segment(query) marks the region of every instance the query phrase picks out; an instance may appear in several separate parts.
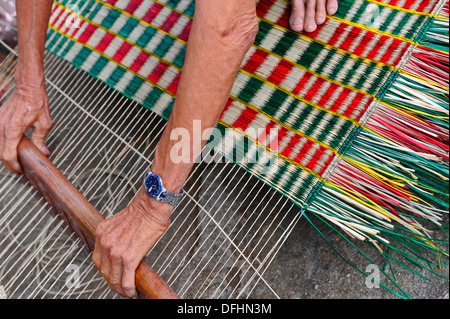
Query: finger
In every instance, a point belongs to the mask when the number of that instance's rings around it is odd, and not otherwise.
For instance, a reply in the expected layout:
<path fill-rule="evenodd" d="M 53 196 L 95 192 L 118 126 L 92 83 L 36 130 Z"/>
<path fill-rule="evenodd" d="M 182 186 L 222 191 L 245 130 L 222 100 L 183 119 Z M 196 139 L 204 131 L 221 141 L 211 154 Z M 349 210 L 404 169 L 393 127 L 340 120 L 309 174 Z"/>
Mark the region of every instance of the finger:
<path fill-rule="evenodd" d="M 327 3 L 327 12 L 329 15 L 333 15 L 337 12 L 338 6 L 338 1 L 336 0 L 328 0 Z"/>
<path fill-rule="evenodd" d="M 137 298 L 137 294 L 135 281 L 136 267 L 125 266 L 124 269 L 122 277 L 122 287 L 126 296 L 129 298 Z"/>
<path fill-rule="evenodd" d="M 105 253 L 106 254 L 102 254 L 101 264 L 100 269 L 100 271 L 103 277 L 107 280 L 108 284 L 110 284 L 110 264 L 109 255 Z"/>
<path fill-rule="evenodd" d="M 22 172 L 22 168 L 18 160 L 17 149 L 23 134 L 15 130 L 13 131 L 6 129 L 5 134 L 5 138 L 3 151 L 2 160 L 6 167 L 13 173 L 18 174 Z"/>
<path fill-rule="evenodd" d="M 12 173 L 16 175 L 20 175 L 20 173 L 18 172 L 10 166 L 9 167 L 8 163 L 2 160 L 2 162 L 6 169 Z"/>
<path fill-rule="evenodd" d="M 323 24 L 325 22 L 326 18 L 327 11 L 326 8 L 326 0 L 317 0 L 316 9 L 316 23 L 319 25 Z"/>
<path fill-rule="evenodd" d="M 126 294 L 122 288 L 122 283 L 123 265 L 122 260 L 120 256 L 111 256 L 110 260 L 109 273 L 109 281 L 112 289 L 119 293 L 121 295 L 127 297 Z"/>
<path fill-rule="evenodd" d="M 290 21 L 291 27 L 293 31 L 300 32 L 304 30 L 305 5 L 303 1 L 304 0 L 293 0 L 292 3 L 292 11 Z"/>
<path fill-rule="evenodd" d="M 94 248 L 94 250 L 93 254 L 92 259 L 94 263 L 99 270 L 101 269 L 101 265 L 102 255 L 101 250 L 97 244 L 96 244 Z"/>
<path fill-rule="evenodd" d="M 48 149 L 45 144 L 45 140 L 46 136 L 52 125 L 51 119 L 45 114 L 44 114 L 40 117 L 39 121 L 34 124 L 34 129 L 31 138 L 32 143 L 45 155 L 49 157 L 50 153 Z"/>

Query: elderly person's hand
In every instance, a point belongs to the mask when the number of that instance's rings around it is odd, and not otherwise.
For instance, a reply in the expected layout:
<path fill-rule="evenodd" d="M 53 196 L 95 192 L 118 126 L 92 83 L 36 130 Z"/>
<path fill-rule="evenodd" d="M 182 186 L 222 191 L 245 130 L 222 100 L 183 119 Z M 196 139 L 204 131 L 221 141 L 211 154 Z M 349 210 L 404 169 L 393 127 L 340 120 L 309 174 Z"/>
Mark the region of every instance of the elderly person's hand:
<path fill-rule="evenodd" d="M 44 84 L 44 80 L 29 81 L 25 84 L 21 83 L 18 69 L 16 72 L 16 86 L 12 95 L 5 104 L 0 107 L 0 161 L 13 173 L 18 174 L 22 172 L 22 168 L 18 161 L 17 148 L 25 132 L 30 128 L 34 128 L 31 138 L 32 141 L 46 156 L 51 155 L 45 144 L 45 138 L 52 125 L 52 123 L 46 90 Z M 28 72 L 28 77 L 32 77 L 32 72 Z"/>
<path fill-rule="evenodd" d="M 96 230 L 96 242 L 93 257 L 93 261 L 99 269 L 111 288 L 123 296 L 129 298 L 137 298 L 135 278 L 135 272 L 141 261 L 153 246 L 166 231 L 170 224 L 170 217 L 172 213 L 173 207 L 150 198 L 142 188 L 132 202 L 125 209 L 99 224 Z"/>
<path fill-rule="evenodd" d="M 338 0 L 292 0 L 292 12 L 290 20 L 290 24 L 292 29 L 297 32 L 305 31 L 308 32 L 312 32 L 316 30 L 318 25 L 323 24 L 326 20 L 326 16 L 335 14 L 338 8 Z"/>

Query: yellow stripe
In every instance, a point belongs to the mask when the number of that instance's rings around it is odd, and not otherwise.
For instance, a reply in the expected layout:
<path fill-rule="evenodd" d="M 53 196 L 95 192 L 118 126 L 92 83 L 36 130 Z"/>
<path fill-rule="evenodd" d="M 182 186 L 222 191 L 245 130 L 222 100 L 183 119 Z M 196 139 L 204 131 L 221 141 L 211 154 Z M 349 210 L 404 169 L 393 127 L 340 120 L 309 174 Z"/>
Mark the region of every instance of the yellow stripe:
<path fill-rule="evenodd" d="M 284 57 L 278 55 L 264 48 L 254 45 L 252 46 L 256 49 L 260 50 L 269 54 L 281 60 L 287 61 L 292 64 L 296 67 L 301 69 L 325 80 L 359 93 L 361 93 L 375 99 L 375 95 L 369 93 L 363 90 L 358 89 L 352 86 L 344 84 L 338 81 L 331 79 L 327 77 L 302 66 L 291 60 Z M 288 90 L 272 83 L 266 80 L 266 79 L 255 74 L 249 73 L 242 69 L 239 70 L 239 71 L 259 80 L 264 82 L 264 83 L 282 91 L 297 99 L 298 99 L 307 104 L 334 115 L 339 116 L 344 119 L 352 122 L 353 124 L 358 125 L 358 123 L 353 119 L 346 117 L 341 114 L 334 112 L 330 111 L 327 109 L 319 106 L 314 103 L 300 98 Z M 164 34 L 169 36 L 182 43 L 186 45 L 186 42 L 173 35 L 163 31 L 156 26 L 150 24 L 144 21 L 139 18 L 127 13 L 121 9 L 110 5 L 111 4 L 103 3 L 108 7 L 116 10 L 128 16 L 138 20 L 144 24 L 151 27 L 156 29 Z M 365 58 L 366 61 L 371 62 L 377 62 Z M 380 65 L 384 65 L 386 64 L 378 63 Z M 64 6 L 60 4 L 61 7 L 65 7 Z M 94 0 L 99 1 L 103 4 L 100 0 Z"/>
<path fill-rule="evenodd" d="M 392 105 L 394 105 L 398 107 L 409 111 L 413 113 L 419 114 L 435 118 L 442 119 L 447 119 L 449 118 L 448 114 L 447 116 L 439 116 L 416 110 L 403 105 L 397 104 L 399 103 L 385 102 L 380 102 L 382 103 L 386 106 L 390 107 L 390 103 L 392 103 Z"/>
<path fill-rule="evenodd" d="M 409 43 L 413 45 L 417 43 L 415 41 L 402 36 L 393 34 L 385 31 L 381 31 L 381 30 L 375 28 L 369 27 L 363 24 L 354 22 L 344 19 L 339 18 L 334 16 L 333 15 L 330 19 L 356 27 L 358 27 L 364 29 L 364 30 L 379 34 L 405 42 Z"/>
<path fill-rule="evenodd" d="M 391 64 L 382 62 L 364 57 L 356 54 L 352 52 L 329 44 L 321 40 L 314 38 L 309 37 L 302 33 L 296 33 L 297 36 L 311 42 L 315 42 L 322 45 L 328 49 L 337 51 L 345 55 L 347 55 L 356 60 L 362 60 L 369 63 L 375 63 L 377 68 L 389 67 L 394 70 L 396 68 Z M 258 17 L 258 19 L 272 25 L 273 28 L 278 29 L 284 32 L 292 32 L 292 30 L 286 28 L 280 25 L 276 24 L 271 21 L 261 17 Z"/>
<path fill-rule="evenodd" d="M 345 120 L 351 122 L 356 126 L 361 126 L 360 123 L 353 119 L 336 112 L 331 111 L 312 102 L 306 100 L 299 96 L 294 94 L 288 90 L 272 83 L 268 81 L 264 78 L 257 75 L 249 73 L 242 69 L 238 70 L 247 75 L 257 79 L 274 88 L 281 90 L 290 96 L 304 103 L 309 105 Z M 287 61 L 296 67 L 310 73 L 327 81 L 365 95 L 377 101 L 379 101 L 374 94 L 371 94 L 365 91 L 329 78 L 314 71 L 304 67 L 294 61 L 276 54 L 264 48 L 254 45 L 253 46 L 254 48 L 267 53 L 281 60 Z M 301 37 L 309 39 L 307 40 L 315 41 L 325 46 L 329 49 L 336 50 L 349 55 L 357 59 L 361 59 L 366 62 L 371 63 L 376 63 L 377 67 L 387 66 L 391 69 L 396 69 L 391 65 L 362 57 L 361 57 L 350 52 L 328 45 L 324 42 L 307 37 L 303 35 L 298 35 Z M 118 8 L 100 0 L 94 0 L 114 10 L 116 10 L 131 18 L 137 19 L 139 21 L 143 24 L 156 29 L 160 32 L 186 45 L 186 42 L 173 35 L 168 33 L 153 25 Z M 193 18 L 188 15 L 163 3 L 153 0 L 156 2 L 172 10 L 189 18 Z M 274 25 L 271 21 L 267 20 L 265 20 L 276 28 L 278 28 L 284 31 L 290 31 L 278 25 Z"/>
<path fill-rule="evenodd" d="M 181 43 L 185 45 L 187 44 L 185 40 L 180 39 L 176 36 L 164 31 L 158 27 L 147 22 L 138 17 L 135 16 L 121 9 L 102 1 L 103 0 L 94 0 L 97 2 L 110 8 L 110 9 L 119 11 L 120 13 L 125 15 L 131 18 L 133 18 L 137 20 L 141 23 L 152 28 L 154 28 L 163 34 L 172 38 Z M 63 5 L 58 3 L 60 6 L 64 7 Z"/>
<path fill-rule="evenodd" d="M 297 33 L 297 36 L 306 40 L 318 43 L 324 46 L 329 49 L 332 49 L 346 55 L 348 55 L 355 59 L 365 61 L 371 63 L 376 63 L 376 67 L 382 67 L 386 66 L 392 69 L 396 69 L 393 65 L 374 60 L 355 54 L 351 52 L 335 46 L 330 45 L 323 41 L 310 37 L 305 34 L 301 33 Z M 292 31 L 282 26 L 278 25 L 267 19 L 257 16 L 258 20 L 263 21 L 270 24 L 275 28 L 277 28 L 285 32 L 292 32 Z M 153 1 L 162 5 L 174 11 L 191 19 L 193 18 L 185 13 L 157 0 L 153 0 Z M 267 51 L 268 52 L 272 54 L 273 52 Z M 122 9 L 116 8 L 120 11 Z M 95 0 L 100 1 L 102 0 Z"/>
<path fill-rule="evenodd" d="M 240 103 L 262 115 L 281 126 L 294 133 L 312 141 L 331 151 L 335 154 L 338 154 L 337 150 L 326 144 L 304 133 L 297 130 L 273 117 L 260 109 L 248 103 L 243 101 L 234 95 L 230 95 L 230 98 Z M 133 43 L 116 33 L 84 17 L 79 16 L 82 20 L 99 28 L 119 38 L 123 41 L 140 49 L 148 54 L 172 67 L 180 72 L 183 70 L 176 66 L 169 61 L 166 60 L 157 56 L 153 53 L 138 45 Z M 275 88 L 282 90 L 295 98 L 299 99 L 303 102 L 319 109 L 330 112 L 330 111 L 319 106 L 311 102 L 309 102 L 298 96 L 296 96 L 286 89 L 281 88 L 261 77 L 257 76 L 258 79 Z M 338 116 L 339 116 L 346 120 L 352 120 L 356 126 L 359 123 L 338 113 L 332 114 Z M 241 69 L 241 72 L 249 76 L 255 76 L 246 71 Z M 64 5 L 58 4 L 59 7 L 65 10 L 67 9 Z M 103 54 L 103 56 L 114 62 L 111 58 Z M 147 79 L 140 77 L 149 82 L 154 83 Z M 118 64 L 129 70 L 129 69 L 119 63 Z M 78 41 L 77 42 L 83 45 L 85 45 Z"/>
<path fill-rule="evenodd" d="M 220 120 L 219 119 L 218 123 L 226 127 L 231 129 L 237 133 L 247 138 L 257 145 L 258 146 L 263 148 L 268 152 L 275 155 L 281 159 L 288 162 L 293 165 L 307 172 L 312 175 L 313 175 L 320 181 L 324 181 L 324 180 L 319 174 L 304 166 L 290 159 L 262 144 L 253 138 L 247 135 L 243 132 L 233 127 L 229 124 Z"/>
<path fill-rule="evenodd" d="M 375 95 L 368 92 L 343 83 L 336 80 L 331 79 L 324 75 L 318 73 L 299 64 L 294 61 L 289 59 L 285 57 L 282 57 L 264 48 L 254 45 L 255 48 L 270 54 L 273 56 L 286 61 L 292 64 L 296 67 L 314 75 L 315 76 L 323 79 L 327 81 L 349 89 L 356 92 L 361 93 L 372 98 L 375 98 Z"/>
<path fill-rule="evenodd" d="M 313 102 L 308 101 L 299 95 L 296 95 L 290 91 L 284 88 L 278 86 L 272 83 L 257 75 L 252 76 L 262 81 L 266 84 L 274 88 L 282 91 L 292 97 L 304 103 L 322 111 L 326 112 L 330 114 L 338 117 L 346 121 L 350 122 L 356 126 L 361 126 L 361 124 L 357 121 L 356 120 L 349 117 L 343 115 L 343 114 L 332 111 L 324 107 L 322 107 Z M 249 76 L 253 75 L 252 74 L 244 70 L 241 70 L 240 72 Z M 376 100 L 374 96 L 374 100 Z"/>
<path fill-rule="evenodd" d="M 374 63 L 376 67 L 382 69 L 385 67 L 395 70 L 395 66 L 391 64 L 385 63 L 357 55 L 351 52 L 335 46 L 330 45 L 323 41 L 309 37 L 303 34 L 297 34 L 297 36 L 311 42 L 315 42 L 327 48 L 327 49 L 334 50 L 350 57 L 355 60 L 361 60 L 370 64 Z M 186 42 L 178 38 L 174 35 L 168 33 L 162 30 L 155 26 L 148 23 L 140 18 L 126 12 L 122 9 L 111 5 L 100 0 L 94 0 L 112 9 L 114 9 L 122 13 L 139 21 L 145 25 L 151 26 L 164 34 L 169 36 L 175 39 L 184 44 L 186 44 Z M 256 45 L 253 45 L 254 48 L 261 50 L 270 54 L 280 59 L 293 63 L 298 67 L 307 70 L 309 70 L 295 63 L 264 48 L 260 47 Z M 290 30 L 283 27 L 275 24 L 271 21 L 263 18 L 258 17 L 258 19 L 266 22 L 272 25 L 273 27 L 285 32 L 291 32 Z M 170 9 L 191 19 L 192 17 L 161 2 L 154 0 L 153 1 L 158 3 Z M 359 90 L 363 92 L 363 90 Z"/>
<path fill-rule="evenodd" d="M 371 31 L 375 33 L 387 36 L 396 39 L 412 44 L 416 43 L 412 40 L 399 35 L 396 35 L 389 32 L 383 31 L 381 31 L 375 28 L 368 27 L 362 24 L 353 22 L 349 20 L 345 19 L 342 19 L 335 16 L 327 16 L 329 19 L 337 21 L 341 23 L 346 24 L 364 29 L 364 30 Z M 282 1 L 290 5 L 290 3 L 286 0 L 280 0 Z"/>
<path fill-rule="evenodd" d="M 123 68 L 129 72 L 134 74 L 134 75 L 151 84 L 166 93 L 175 98 L 175 95 L 166 89 L 155 83 L 137 73 L 125 66 L 114 60 L 110 57 L 106 55 L 102 52 L 89 45 L 85 43 L 83 43 L 76 39 L 71 36 L 70 36 L 58 29 L 51 25 L 48 27 L 65 37 L 71 40 L 76 43 L 88 48 L 94 52 L 106 58 L 110 61 L 114 63 Z"/>
<path fill-rule="evenodd" d="M 230 95 L 231 98 L 236 101 L 255 111 L 260 114 L 266 117 L 272 121 L 285 128 L 294 133 L 312 141 L 313 142 L 320 145 L 325 148 L 331 151 L 336 155 L 338 155 L 338 154 L 337 150 L 330 146 L 318 140 L 313 137 L 309 136 L 302 132 L 297 130 L 273 117 L 265 112 L 248 103 L 241 100 L 233 95 Z"/>
<path fill-rule="evenodd" d="M 175 98 L 177 97 L 173 93 L 133 71 L 127 67 L 112 59 L 108 56 L 91 46 L 87 44 L 83 43 L 72 37 L 64 33 L 60 30 L 50 25 L 49 27 L 53 30 L 60 34 L 77 43 L 86 47 L 100 55 L 106 58 L 110 61 L 116 64 L 131 73 L 161 90 L 165 93 Z M 240 100 L 235 97 L 232 97 L 238 102 L 243 104 L 249 107 L 263 115 L 268 117 L 272 120 L 293 132 L 318 144 L 330 150 L 335 153 L 337 153 L 337 151 L 324 143 L 317 140 L 297 130 L 293 129 L 253 106 Z M 308 172 L 313 172 L 307 168 L 276 152 L 272 150 L 270 150 L 271 153 L 278 154 L 277 156 L 290 163 L 299 167 Z M 222 121 L 218 121 L 223 125 L 232 128 L 230 125 Z M 257 143 L 261 146 L 261 144 L 243 133 L 247 138 Z M 317 173 L 314 172 L 314 175 L 319 178 Z M 268 150 L 268 147 L 262 146 Z M 235 130 L 239 132 L 239 130 Z"/>
<path fill-rule="evenodd" d="M 370 204 L 362 200 L 353 194 L 357 193 L 356 192 L 346 188 L 338 185 L 329 181 L 326 181 L 325 184 L 330 187 L 335 189 L 341 192 L 347 196 L 358 202 L 363 205 L 369 208 L 377 211 L 390 219 L 397 220 L 395 217 L 388 214 L 386 212 L 383 208 L 369 198 L 368 198 L 362 194 L 358 193 L 356 195 L 360 196 L 370 203 Z"/>
<path fill-rule="evenodd" d="M 431 85 L 436 86 L 448 92 L 449 90 L 449 88 L 438 83 L 434 82 L 431 80 L 424 78 L 418 76 L 402 69 L 398 70 L 399 73 L 404 74 L 410 76 L 419 81 L 421 81 L 427 83 Z"/>
<path fill-rule="evenodd" d="M 431 17 L 433 18 L 448 19 L 448 18 L 427 12 L 422 12 L 410 9 L 403 8 L 398 6 L 394 6 L 383 2 L 382 1 L 370 0 L 366 0 L 366 1 L 382 6 L 389 8 L 393 10 L 400 11 L 416 15 L 421 15 Z"/>

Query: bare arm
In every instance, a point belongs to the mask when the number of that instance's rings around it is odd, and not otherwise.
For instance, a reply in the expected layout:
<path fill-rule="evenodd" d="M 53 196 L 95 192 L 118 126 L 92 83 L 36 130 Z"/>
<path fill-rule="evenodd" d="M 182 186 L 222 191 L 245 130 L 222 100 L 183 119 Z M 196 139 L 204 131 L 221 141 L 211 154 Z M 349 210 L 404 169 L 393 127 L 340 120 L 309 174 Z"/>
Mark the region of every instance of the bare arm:
<path fill-rule="evenodd" d="M 199 154 L 191 152 L 191 159 L 185 163 L 174 163 L 170 156 L 171 147 L 178 141 L 172 141 L 169 136 L 173 130 L 179 128 L 186 130 L 193 136 L 193 120 L 201 120 L 202 130 L 215 127 L 230 93 L 237 73 L 246 53 L 254 41 L 258 29 L 255 4 L 254 0 L 197 0 L 194 21 L 189 39 L 185 64 L 172 114 L 158 146 L 152 170 L 160 176 L 169 191 L 180 192 Z M 128 208 L 101 224 L 97 231 L 97 240 L 93 258 L 112 288 L 125 296 L 132 297 L 135 293 L 135 270 L 141 260 L 169 226 L 172 207 L 166 204 L 160 203 L 150 197 L 142 189 Z M 192 137 L 187 146 L 192 150 Z M 202 146 L 207 142 L 203 141 Z"/>
<path fill-rule="evenodd" d="M 170 140 L 170 133 L 175 129 L 187 130 L 190 136 L 194 138 L 193 121 L 201 121 L 202 133 L 206 129 L 215 127 L 231 91 L 237 73 L 245 55 L 254 41 L 258 28 L 255 4 L 253 0 L 225 1 L 218 1 L 204 0 L 196 2 L 196 12 L 188 46 L 184 69 L 180 82 L 178 94 L 171 117 L 156 152 L 153 170 L 162 177 L 164 181 L 172 191 L 179 192 L 184 184 L 199 153 L 191 152 L 187 163 L 175 164 L 170 157 L 170 150 L 178 141 Z M 191 138 L 188 147 L 193 150 L 193 138 Z M 202 141 L 203 148 L 206 141 Z"/>
<path fill-rule="evenodd" d="M 162 178 L 165 187 L 170 191 L 177 193 L 181 190 L 206 140 L 201 141 L 201 147 L 194 151 L 194 142 L 193 121 L 201 121 L 201 137 L 205 130 L 215 127 L 230 93 L 237 73 L 246 53 L 254 41 L 257 31 L 256 9 L 254 0 L 197 0 L 194 21 L 188 44 L 185 64 L 172 114 L 157 148 L 152 170 Z M 150 249 L 169 227 L 173 207 L 159 202 L 148 196 L 143 187 L 128 207 L 98 226 L 96 244 L 93 259 L 112 288 L 124 296 L 131 297 L 135 296 L 135 269 Z M 291 21 L 292 28 L 297 31 L 314 31 L 318 24 L 325 22 L 327 12 L 331 15 L 337 8 L 337 0 L 294 0 Z M 190 158 L 180 163 L 173 161 L 171 151 L 175 144 L 186 143 L 183 147 L 190 150 Z M 188 132 L 191 138 L 186 141 L 171 140 L 171 133 L 177 130 Z"/>
<path fill-rule="evenodd" d="M 45 87 L 43 62 L 47 29 L 53 0 L 16 0 L 18 26 L 19 54 L 15 74 L 16 88 L 11 97 L 0 110 L 0 158 L 8 169 L 15 173 L 22 172 L 17 159 L 17 147 L 25 131 L 33 127 L 32 142 L 46 155 L 50 154 L 45 145 L 45 137 L 52 124 Z"/>

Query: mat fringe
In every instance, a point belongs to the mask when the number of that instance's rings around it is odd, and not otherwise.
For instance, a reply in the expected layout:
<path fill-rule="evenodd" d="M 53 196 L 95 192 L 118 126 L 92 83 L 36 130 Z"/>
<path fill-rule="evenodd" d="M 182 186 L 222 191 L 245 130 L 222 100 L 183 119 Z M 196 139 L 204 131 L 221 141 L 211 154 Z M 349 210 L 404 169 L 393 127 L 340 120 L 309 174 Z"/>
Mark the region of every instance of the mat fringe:
<path fill-rule="evenodd" d="M 448 0 L 439 13 L 441 17 L 434 18 L 419 44 L 413 48 L 410 57 L 396 74 L 396 78 L 362 128 L 356 134 L 320 192 L 306 212 L 311 213 L 331 226 L 340 233 L 345 234 L 351 238 L 365 241 L 375 248 L 387 259 L 394 260 L 415 272 L 411 267 L 393 256 L 393 251 L 397 252 L 413 265 L 423 268 L 422 263 L 429 265 L 443 264 L 442 257 L 448 259 L 448 252 L 439 247 L 448 245 L 448 232 L 446 241 L 434 239 L 433 229 L 448 229 L 448 220 L 444 218 L 448 211 L 448 184 L 449 136 L 448 123 L 449 109 L 448 105 L 449 83 L 448 45 L 449 39 Z M 421 253 L 423 248 L 437 257 L 438 262 L 434 263 Z M 408 296 L 402 289 L 400 296 Z M 433 272 L 432 268 L 424 266 Z"/>

